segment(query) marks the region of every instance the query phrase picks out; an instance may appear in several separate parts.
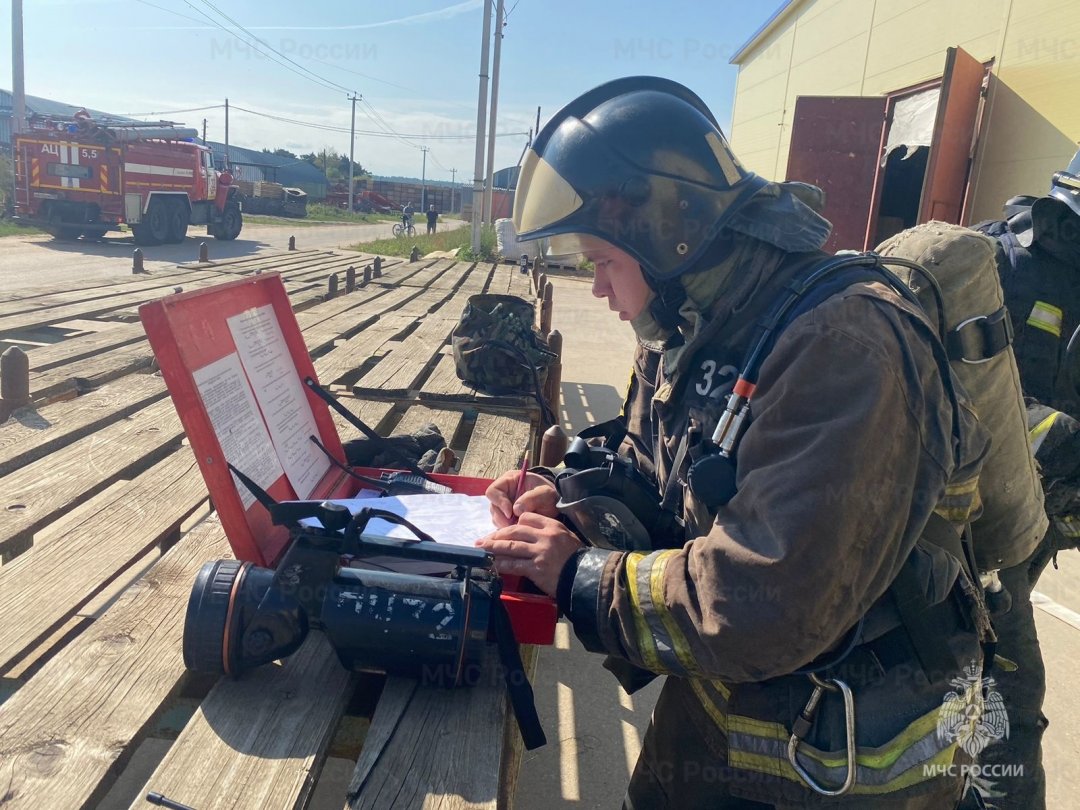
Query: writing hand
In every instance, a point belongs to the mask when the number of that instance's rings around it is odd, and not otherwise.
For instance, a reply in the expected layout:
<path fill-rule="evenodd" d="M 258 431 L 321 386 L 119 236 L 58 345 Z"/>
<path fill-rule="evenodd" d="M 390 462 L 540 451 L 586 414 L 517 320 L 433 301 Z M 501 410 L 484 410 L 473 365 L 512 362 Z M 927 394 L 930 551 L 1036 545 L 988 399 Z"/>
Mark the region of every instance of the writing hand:
<path fill-rule="evenodd" d="M 496 569 L 502 574 L 525 576 L 535 583 L 545 594 L 555 597 L 560 573 L 567 560 L 582 547 L 582 543 L 560 522 L 550 517 L 531 512 L 527 512 L 519 516 L 518 522 L 500 529 L 476 542 L 478 546 L 495 555 Z"/>
<path fill-rule="evenodd" d="M 533 473 L 526 473 L 524 491 L 519 499 L 517 493 L 520 472 L 516 470 L 505 473 L 494 480 L 485 493 L 491 504 L 490 509 L 493 523 L 500 529 L 510 525 L 520 516 L 527 512 L 532 512 L 555 519 L 558 515 L 555 505 L 558 501 L 558 494 L 553 483 L 544 477 Z"/>

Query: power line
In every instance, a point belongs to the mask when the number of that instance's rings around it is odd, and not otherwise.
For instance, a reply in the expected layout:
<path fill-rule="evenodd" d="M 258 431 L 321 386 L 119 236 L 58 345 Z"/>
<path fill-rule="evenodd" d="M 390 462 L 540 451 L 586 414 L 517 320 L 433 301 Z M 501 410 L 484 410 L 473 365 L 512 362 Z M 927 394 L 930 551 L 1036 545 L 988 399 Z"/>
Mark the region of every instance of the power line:
<path fill-rule="evenodd" d="M 325 78 L 305 67 L 283 53 L 275 49 L 262 39 L 252 33 L 234 19 L 222 11 L 209 0 L 201 0 L 202 3 L 243 32 L 282 58 L 301 70 L 309 74 L 315 79 L 331 85 L 344 92 L 356 92 L 344 86 Z"/>
<path fill-rule="evenodd" d="M 149 7 L 157 9 L 174 15 L 186 20 L 202 25 L 202 21 L 169 8 L 152 3 L 147 0 L 135 0 L 138 2 Z"/>
<path fill-rule="evenodd" d="M 215 109 L 221 109 L 225 106 L 218 104 L 204 107 L 162 111 L 156 111 L 132 113 L 126 113 L 118 114 L 127 117 L 147 117 L 157 115 L 167 115 L 191 112 L 198 112 Z"/>
<path fill-rule="evenodd" d="M 289 124 L 328 131 L 348 133 L 350 128 L 302 120 L 249 109 L 230 104 L 230 109 L 243 112 Z M 364 136 L 390 138 L 409 137 L 419 139 L 431 138 L 438 139 L 473 139 L 475 135 L 435 135 L 413 134 L 404 135 L 394 132 L 363 130 L 357 129 L 355 134 Z M 526 135 L 526 132 L 509 132 L 505 133 L 499 133 L 497 137 L 505 137 Z M 359 100 L 363 103 L 363 99 Z"/>
<path fill-rule="evenodd" d="M 193 4 L 190 0 L 184 0 L 185 4 L 223 32 L 237 39 L 261 55 L 301 77 L 335 93 L 340 91 L 351 92 L 348 88 L 324 79 L 299 65 L 295 68 L 263 51 L 228 28 Z M 262 43 L 266 48 L 287 61 L 292 61 L 266 44 Z M 240 26 L 236 26 L 258 42 L 263 42 L 252 35 Z M 212 8 L 214 7 L 205 0 L 201 0 Z M 221 15 L 231 21 L 225 14 Z"/>

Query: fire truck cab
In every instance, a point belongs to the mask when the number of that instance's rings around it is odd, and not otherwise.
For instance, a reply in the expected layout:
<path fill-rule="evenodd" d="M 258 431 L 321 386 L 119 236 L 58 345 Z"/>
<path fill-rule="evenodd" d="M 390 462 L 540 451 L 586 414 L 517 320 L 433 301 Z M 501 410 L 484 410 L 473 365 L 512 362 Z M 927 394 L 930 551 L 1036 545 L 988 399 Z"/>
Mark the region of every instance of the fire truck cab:
<path fill-rule="evenodd" d="M 226 240 L 236 239 L 242 229 L 242 195 L 229 174 L 215 171 L 211 150 L 195 141 L 196 131 L 164 122 L 149 124 L 139 122 L 101 123 L 80 110 L 72 119 L 31 118 L 29 130 L 15 137 L 16 179 L 15 218 L 40 226 L 60 239 L 97 238 L 127 223 L 137 244 L 146 245 L 183 242 L 189 225 L 205 225 L 209 235 Z"/>

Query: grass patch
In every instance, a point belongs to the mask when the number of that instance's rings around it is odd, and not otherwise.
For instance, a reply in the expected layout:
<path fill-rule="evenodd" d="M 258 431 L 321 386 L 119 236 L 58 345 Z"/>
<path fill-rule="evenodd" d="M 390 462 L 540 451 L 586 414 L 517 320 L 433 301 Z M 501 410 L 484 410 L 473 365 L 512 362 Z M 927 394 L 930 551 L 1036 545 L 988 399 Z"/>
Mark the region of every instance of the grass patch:
<path fill-rule="evenodd" d="M 12 222 L 6 219 L 0 219 L 0 237 L 19 235 L 32 235 L 44 233 L 44 231 L 36 227 L 19 225 Z"/>
<path fill-rule="evenodd" d="M 471 226 L 465 225 L 450 230 L 438 231 L 434 234 L 418 233 L 412 237 L 391 237 L 350 245 L 349 249 L 382 255 L 408 257 L 414 246 L 420 250 L 421 256 L 432 252 L 458 250 L 458 258 L 468 261 L 486 261 L 495 259 L 496 237 L 494 226 L 484 225 L 481 230 L 481 247 L 479 253 L 474 255 L 471 250 Z"/>
<path fill-rule="evenodd" d="M 344 209 L 320 203 L 314 203 L 307 206 L 307 216 L 303 218 L 286 217 L 260 214 L 245 214 L 243 222 L 255 225 L 287 225 L 292 224 L 298 227 L 306 227 L 330 224 L 373 224 L 400 220 L 400 216 L 392 214 L 366 213 L 349 212 Z"/>

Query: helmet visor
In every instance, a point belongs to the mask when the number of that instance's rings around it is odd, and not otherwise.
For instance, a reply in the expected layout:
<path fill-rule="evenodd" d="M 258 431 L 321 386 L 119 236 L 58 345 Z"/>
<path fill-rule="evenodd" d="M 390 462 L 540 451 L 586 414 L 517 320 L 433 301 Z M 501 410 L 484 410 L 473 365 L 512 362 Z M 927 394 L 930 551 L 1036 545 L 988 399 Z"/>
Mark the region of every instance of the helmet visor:
<path fill-rule="evenodd" d="M 515 195 L 514 226 L 518 234 L 527 233 L 545 229 L 566 218 L 583 206 L 583 200 L 558 171 L 530 148 L 520 173 Z"/>

